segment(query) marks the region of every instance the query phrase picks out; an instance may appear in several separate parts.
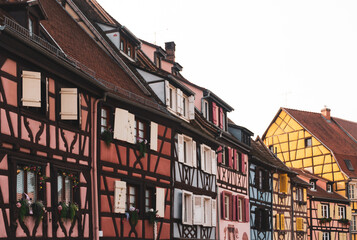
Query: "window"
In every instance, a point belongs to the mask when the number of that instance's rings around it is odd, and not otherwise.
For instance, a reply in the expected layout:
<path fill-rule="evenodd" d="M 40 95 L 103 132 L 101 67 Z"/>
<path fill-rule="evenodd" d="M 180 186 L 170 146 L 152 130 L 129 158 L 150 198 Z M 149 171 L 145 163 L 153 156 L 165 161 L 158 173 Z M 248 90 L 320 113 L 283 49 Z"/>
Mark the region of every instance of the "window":
<path fill-rule="evenodd" d="M 348 170 L 353 171 L 354 171 L 354 168 L 350 160 L 348 159 L 344 159 L 344 161 L 346 165 Z"/>
<path fill-rule="evenodd" d="M 188 117 L 188 102 L 189 104 L 188 98 L 187 96 L 183 94 L 182 99 L 182 114 L 184 117 Z"/>
<path fill-rule="evenodd" d="M 322 237 L 323 235 L 322 240 L 330 240 L 330 233 L 328 232 L 323 232 L 323 233 Z"/>
<path fill-rule="evenodd" d="M 145 212 L 147 212 L 151 209 L 154 209 L 153 198 L 154 194 L 153 193 L 153 189 L 145 189 Z"/>
<path fill-rule="evenodd" d="M 209 120 L 209 106 L 207 101 L 206 100 L 202 100 L 202 112 L 204 117 L 208 120 Z"/>
<path fill-rule="evenodd" d="M 338 206 L 338 213 L 339 219 L 345 219 L 346 217 L 346 210 L 345 206 Z"/>
<path fill-rule="evenodd" d="M 134 133 L 135 139 L 134 138 L 134 143 L 141 142 L 147 140 L 146 131 L 147 133 L 147 124 L 141 120 L 139 119 L 135 119 Z"/>
<path fill-rule="evenodd" d="M 254 225 L 255 229 L 257 229 L 261 231 L 268 231 L 270 228 L 270 215 L 269 210 L 260 208 L 257 208 L 255 211 L 255 221 Z"/>
<path fill-rule="evenodd" d="M 258 179 L 259 177 L 259 189 L 263 189 L 263 171 L 261 170 L 260 169 L 258 173 L 259 173 Z"/>
<path fill-rule="evenodd" d="M 130 58 L 131 56 L 131 48 L 132 47 L 128 46 L 127 50 L 127 54 Z"/>
<path fill-rule="evenodd" d="M 192 202 L 193 204 L 192 197 L 193 199 L 192 193 L 183 191 L 182 196 L 182 218 L 183 224 L 192 224 Z"/>
<path fill-rule="evenodd" d="M 225 151 L 227 150 L 224 148 L 223 147 L 221 155 L 222 157 L 222 163 L 223 165 L 227 165 L 226 155 Z"/>
<path fill-rule="evenodd" d="M 330 194 L 333 190 L 332 184 L 331 183 L 327 183 L 326 188 L 327 192 L 330 192 Z"/>
<path fill-rule="evenodd" d="M 234 225 L 229 225 L 228 228 L 228 240 L 236 240 L 235 233 L 235 229 Z"/>
<path fill-rule="evenodd" d="M 100 122 L 101 126 L 101 132 L 102 134 L 105 130 L 109 130 L 109 125 L 110 127 L 109 120 L 110 122 L 109 112 L 110 112 L 108 108 L 104 108 L 104 106 L 101 110 L 101 118 Z"/>
<path fill-rule="evenodd" d="M 178 158 L 179 162 L 181 162 L 190 166 L 196 166 L 196 160 L 197 158 L 196 153 L 197 155 L 196 146 L 196 142 L 192 140 L 193 139 L 187 136 L 178 134 Z"/>
<path fill-rule="evenodd" d="M 126 201 L 126 209 L 127 211 L 132 207 L 136 209 L 138 208 L 138 188 L 135 186 L 128 184 L 127 185 L 126 190 L 127 188 Z"/>
<path fill-rule="evenodd" d="M 321 205 L 321 209 L 322 217 L 325 218 L 329 218 L 329 205 L 327 204 L 323 204 Z"/>
<path fill-rule="evenodd" d="M 211 148 L 203 144 L 201 144 L 201 169 L 206 172 L 211 173 L 212 167 L 212 157 L 214 157 L 210 154 L 212 154 Z"/>
<path fill-rule="evenodd" d="M 349 197 L 350 199 L 354 199 L 355 197 L 355 184 L 350 184 L 348 188 L 349 192 Z"/>
<path fill-rule="evenodd" d="M 236 164 L 235 162 L 236 166 L 236 170 L 238 171 L 242 171 L 241 172 L 243 171 L 242 166 L 242 154 L 238 153 L 240 152 L 234 151 L 235 156 L 236 155 L 234 159 L 236 159 Z"/>
<path fill-rule="evenodd" d="M 288 191 L 288 175 L 286 174 L 279 174 L 279 189 L 281 193 L 285 193 L 285 195 Z"/>
<path fill-rule="evenodd" d="M 305 141 L 305 147 L 311 147 L 312 145 L 312 138 L 310 137 L 311 138 L 306 138 Z"/>
<path fill-rule="evenodd" d="M 299 231 L 304 231 L 304 222 L 303 218 L 299 217 L 297 217 L 296 220 L 296 230 Z"/>
<path fill-rule="evenodd" d="M 271 145 L 270 144 L 269 149 L 273 154 L 274 152 L 274 147 L 275 146 Z"/>
<path fill-rule="evenodd" d="M 16 190 L 16 200 L 19 200 L 23 198 L 29 197 L 31 201 L 36 201 L 38 198 L 38 167 L 32 167 L 28 166 L 18 165 L 17 168 Z"/>
<path fill-rule="evenodd" d="M 73 202 L 73 184 L 72 180 L 69 175 L 65 174 L 67 173 L 59 172 L 57 178 L 57 188 L 58 198 L 58 202 L 69 203 L 69 202 Z"/>
<path fill-rule="evenodd" d="M 303 189 L 301 188 L 296 188 L 296 201 L 303 202 L 304 198 L 303 200 Z"/>
<path fill-rule="evenodd" d="M 224 218 L 225 220 L 229 220 L 230 216 L 230 197 L 232 196 L 228 195 L 224 195 L 224 214 L 225 218 Z"/>
<path fill-rule="evenodd" d="M 172 110 L 176 111 L 176 100 L 177 96 L 176 89 L 170 86 L 169 89 L 169 106 L 171 110 L 172 108 Z"/>
<path fill-rule="evenodd" d="M 124 51 L 124 43 L 122 39 L 120 42 L 120 50 L 123 51 Z"/>
<path fill-rule="evenodd" d="M 238 199 L 238 221 L 241 222 L 243 221 L 243 199 L 239 198 Z"/>
<path fill-rule="evenodd" d="M 351 230 L 353 231 L 357 231 L 357 215 L 353 215 L 351 221 Z"/>
<path fill-rule="evenodd" d="M 316 188 L 316 180 L 310 180 L 311 190 L 314 190 L 315 192 Z"/>

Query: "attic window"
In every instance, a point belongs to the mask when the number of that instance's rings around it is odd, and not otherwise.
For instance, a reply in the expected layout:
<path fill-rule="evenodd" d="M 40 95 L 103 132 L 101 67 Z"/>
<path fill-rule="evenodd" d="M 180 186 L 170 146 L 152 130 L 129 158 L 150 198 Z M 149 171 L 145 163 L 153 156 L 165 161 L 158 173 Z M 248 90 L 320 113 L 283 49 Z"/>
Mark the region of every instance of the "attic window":
<path fill-rule="evenodd" d="M 306 138 L 305 141 L 305 147 L 311 147 L 312 145 L 312 141 L 311 136 L 310 138 Z"/>
<path fill-rule="evenodd" d="M 330 194 L 333 190 L 333 184 L 331 183 L 327 183 L 326 188 L 327 192 L 330 192 Z"/>
<path fill-rule="evenodd" d="M 310 180 L 311 189 L 310 187 L 311 190 L 316 190 L 316 180 Z"/>
<path fill-rule="evenodd" d="M 344 161 L 346 165 L 348 170 L 353 171 L 354 171 L 354 169 L 350 160 L 348 159 L 344 159 Z"/>
<path fill-rule="evenodd" d="M 131 56 L 131 48 L 132 47 L 128 46 L 127 50 L 127 54 L 130 58 Z"/>

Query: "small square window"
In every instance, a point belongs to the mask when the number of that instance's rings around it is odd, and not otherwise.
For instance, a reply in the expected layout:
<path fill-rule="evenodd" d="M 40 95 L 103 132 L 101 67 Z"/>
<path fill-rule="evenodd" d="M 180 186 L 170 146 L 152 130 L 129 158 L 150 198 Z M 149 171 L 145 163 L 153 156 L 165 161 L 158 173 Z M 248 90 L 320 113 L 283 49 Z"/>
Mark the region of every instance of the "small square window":
<path fill-rule="evenodd" d="M 316 181 L 314 180 L 310 180 L 311 190 L 316 190 Z"/>
<path fill-rule="evenodd" d="M 326 188 L 327 192 L 331 192 L 330 193 L 333 191 L 333 187 L 331 183 L 327 183 Z"/>
<path fill-rule="evenodd" d="M 312 145 L 312 138 L 310 137 L 311 138 L 306 138 L 305 141 L 305 147 L 311 147 Z"/>

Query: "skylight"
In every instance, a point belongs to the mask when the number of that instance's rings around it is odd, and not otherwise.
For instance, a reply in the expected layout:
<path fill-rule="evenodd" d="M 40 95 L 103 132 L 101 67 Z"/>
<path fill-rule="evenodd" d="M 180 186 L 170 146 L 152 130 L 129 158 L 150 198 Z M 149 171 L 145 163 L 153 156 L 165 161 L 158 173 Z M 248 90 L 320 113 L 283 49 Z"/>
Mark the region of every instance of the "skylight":
<path fill-rule="evenodd" d="M 348 159 L 344 159 L 344 161 L 348 169 L 348 170 L 353 171 L 354 171 L 354 169 L 350 160 Z"/>

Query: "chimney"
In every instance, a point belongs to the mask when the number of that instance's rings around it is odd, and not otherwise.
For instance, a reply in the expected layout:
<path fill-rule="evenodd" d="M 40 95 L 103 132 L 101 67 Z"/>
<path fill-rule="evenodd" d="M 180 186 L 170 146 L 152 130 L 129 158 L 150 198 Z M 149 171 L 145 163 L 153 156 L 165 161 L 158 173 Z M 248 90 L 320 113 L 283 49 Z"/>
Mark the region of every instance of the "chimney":
<path fill-rule="evenodd" d="M 330 115 L 331 109 L 330 109 L 325 106 L 321 111 L 321 113 L 325 118 L 327 120 L 331 120 L 331 116 Z"/>
<path fill-rule="evenodd" d="M 173 41 L 171 42 L 166 42 L 165 44 L 165 48 L 167 55 L 166 59 L 167 58 L 170 61 L 175 62 L 175 46 L 176 46 L 174 42 Z"/>

